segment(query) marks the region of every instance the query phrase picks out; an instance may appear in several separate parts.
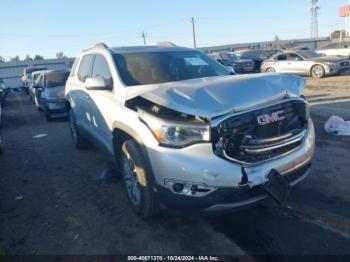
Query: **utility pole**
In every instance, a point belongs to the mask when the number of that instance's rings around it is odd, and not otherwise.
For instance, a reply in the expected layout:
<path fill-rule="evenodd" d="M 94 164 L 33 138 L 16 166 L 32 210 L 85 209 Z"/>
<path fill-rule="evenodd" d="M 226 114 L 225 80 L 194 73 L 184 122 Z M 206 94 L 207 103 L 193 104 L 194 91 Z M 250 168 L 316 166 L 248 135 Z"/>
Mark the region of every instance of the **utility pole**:
<path fill-rule="evenodd" d="M 313 38 L 318 38 L 318 12 L 320 8 L 319 8 L 318 4 L 318 0 L 310 0 L 310 6 L 309 10 L 311 14 L 311 28 L 310 37 Z"/>
<path fill-rule="evenodd" d="M 193 43 L 195 49 L 196 47 L 196 41 L 195 26 L 195 22 L 194 17 L 191 17 L 192 28 L 193 36 Z"/>
<path fill-rule="evenodd" d="M 146 45 L 146 33 L 143 31 L 141 35 L 141 36 L 143 39 L 144 45 Z"/>

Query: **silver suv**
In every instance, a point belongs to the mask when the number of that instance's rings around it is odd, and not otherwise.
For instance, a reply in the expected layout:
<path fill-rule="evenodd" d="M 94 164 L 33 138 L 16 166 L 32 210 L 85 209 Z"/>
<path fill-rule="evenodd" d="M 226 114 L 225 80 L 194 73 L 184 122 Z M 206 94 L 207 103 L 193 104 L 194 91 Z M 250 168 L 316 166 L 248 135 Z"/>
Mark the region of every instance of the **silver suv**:
<path fill-rule="evenodd" d="M 144 217 L 154 215 L 160 208 L 179 213 L 191 212 L 206 213 L 228 211 L 255 203 L 270 196 L 284 205 L 291 187 L 308 175 L 314 150 L 314 126 L 309 116 L 308 103 L 301 94 L 305 84 L 304 78 L 281 74 L 263 74 L 232 76 L 224 67 L 198 50 L 173 46 L 149 46 L 109 48 L 103 44 L 98 44 L 94 47 L 86 50 L 76 59 L 67 82 L 65 92 L 68 103 L 71 134 L 76 148 L 84 148 L 88 141 L 101 149 L 111 159 L 122 175 L 130 202 L 137 213 Z"/>

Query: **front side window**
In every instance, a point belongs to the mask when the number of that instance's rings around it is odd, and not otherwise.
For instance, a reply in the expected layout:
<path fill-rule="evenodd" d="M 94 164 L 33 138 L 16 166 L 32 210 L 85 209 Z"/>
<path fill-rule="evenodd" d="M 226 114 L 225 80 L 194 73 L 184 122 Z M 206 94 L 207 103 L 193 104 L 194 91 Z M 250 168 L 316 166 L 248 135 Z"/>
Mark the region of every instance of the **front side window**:
<path fill-rule="evenodd" d="M 300 56 L 294 53 L 291 53 L 287 54 L 287 60 L 290 61 L 301 61 L 302 59 Z"/>
<path fill-rule="evenodd" d="M 196 51 L 171 51 L 169 52 L 155 52 L 135 53 L 115 54 L 114 59 L 118 69 L 121 78 L 127 86 L 155 84 L 199 78 L 216 76 L 229 75 L 229 71 L 222 66 L 211 59 L 203 53 Z"/>
<path fill-rule="evenodd" d="M 86 78 L 90 77 L 91 75 L 92 66 L 94 57 L 94 55 L 87 55 L 83 57 L 79 67 L 78 76 L 79 80 L 83 82 L 85 82 Z"/>
<path fill-rule="evenodd" d="M 45 87 L 51 87 L 64 86 L 69 76 L 69 72 L 68 71 L 66 72 L 53 72 L 45 75 Z"/>
<path fill-rule="evenodd" d="M 100 77 L 104 79 L 107 84 L 111 87 L 113 86 L 113 82 L 111 73 L 109 67 L 105 58 L 101 55 L 96 55 L 95 58 L 92 73 L 92 77 Z"/>

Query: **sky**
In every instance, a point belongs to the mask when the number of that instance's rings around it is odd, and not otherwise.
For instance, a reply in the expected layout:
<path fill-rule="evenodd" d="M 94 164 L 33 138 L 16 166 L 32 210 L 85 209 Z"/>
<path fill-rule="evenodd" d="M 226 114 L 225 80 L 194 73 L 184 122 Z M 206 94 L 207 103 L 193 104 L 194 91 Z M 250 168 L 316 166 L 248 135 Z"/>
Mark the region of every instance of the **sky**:
<path fill-rule="evenodd" d="M 110 46 L 143 45 L 141 34 L 145 31 L 147 44 L 151 44 L 161 41 L 170 41 L 182 46 L 193 47 L 191 16 L 195 19 L 197 47 L 201 47 L 236 43 L 270 41 L 277 35 L 283 40 L 310 37 L 310 15 L 308 11 L 309 0 L 161 0 L 101 0 L 95 1 L 81 0 L 1 0 L 0 7 L 0 55 L 7 59 L 18 54 L 22 60 L 28 54 L 33 57 L 36 53 L 42 55 L 46 58 L 54 58 L 57 51 L 62 51 L 68 56 L 73 57 L 79 54 L 81 50 L 103 41 Z M 319 0 L 319 36 L 328 36 L 335 30 L 345 29 L 346 25 L 345 19 L 338 16 L 339 8 L 342 4 L 346 4 L 349 0 Z"/>

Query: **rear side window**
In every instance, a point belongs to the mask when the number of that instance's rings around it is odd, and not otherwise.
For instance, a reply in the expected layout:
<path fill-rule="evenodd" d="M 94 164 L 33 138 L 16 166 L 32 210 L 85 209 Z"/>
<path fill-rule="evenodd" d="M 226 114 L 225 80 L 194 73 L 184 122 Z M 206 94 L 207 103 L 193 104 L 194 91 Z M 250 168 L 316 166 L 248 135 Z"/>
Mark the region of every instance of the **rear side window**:
<path fill-rule="evenodd" d="M 113 82 L 111 73 L 109 67 L 105 58 L 101 55 L 96 55 L 95 58 L 92 73 L 92 77 L 100 77 L 104 79 L 107 84 L 111 87 L 113 86 Z"/>
<path fill-rule="evenodd" d="M 78 77 L 80 81 L 85 82 L 86 78 L 91 76 L 92 65 L 93 63 L 94 55 L 87 55 L 83 57 L 81 62 L 80 65 L 78 73 Z"/>
<path fill-rule="evenodd" d="M 287 58 L 285 54 L 280 54 L 282 55 L 277 56 L 277 60 L 282 61 L 286 60 Z"/>

